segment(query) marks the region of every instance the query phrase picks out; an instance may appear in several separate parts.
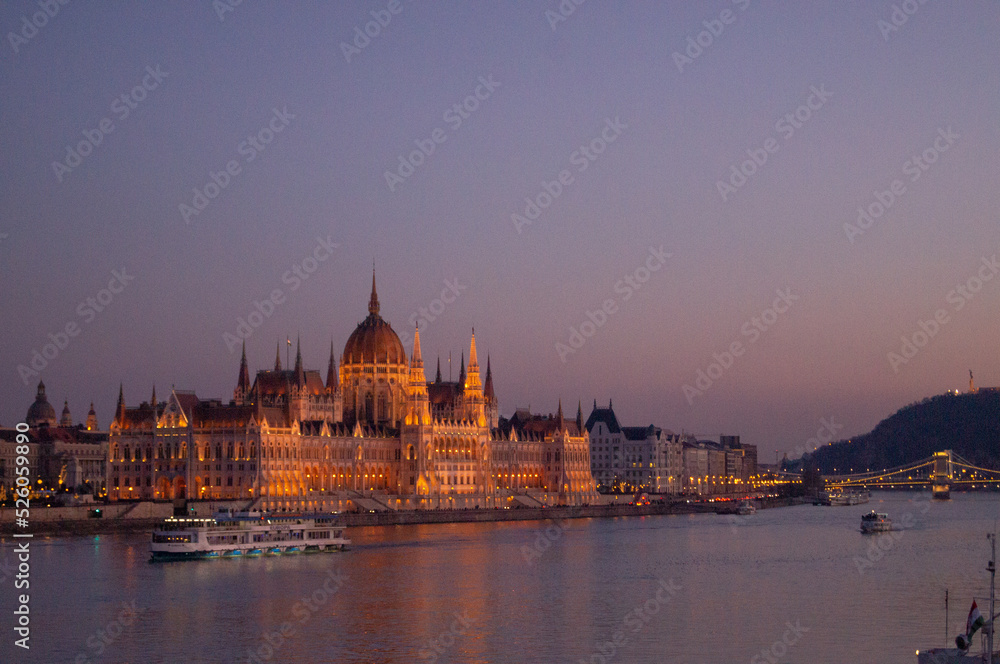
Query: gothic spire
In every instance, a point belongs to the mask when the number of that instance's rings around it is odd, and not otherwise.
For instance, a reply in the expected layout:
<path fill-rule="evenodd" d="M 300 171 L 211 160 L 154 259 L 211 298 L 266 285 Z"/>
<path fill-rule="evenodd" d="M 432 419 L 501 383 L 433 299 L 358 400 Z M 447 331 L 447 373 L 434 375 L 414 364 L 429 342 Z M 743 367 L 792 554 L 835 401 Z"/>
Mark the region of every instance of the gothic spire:
<path fill-rule="evenodd" d="M 417 323 L 415 329 L 412 354 L 411 359 L 411 367 L 416 368 L 423 368 L 422 357 L 419 334 L 419 323 Z"/>
<path fill-rule="evenodd" d="M 438 356 L 437 361 L 437 368 L 435 380 L 435 383 L 442 383 L 442 378 L 440 362 L 440 356 Z"/>
<path fill-rule="evenodd" d="M 460 374 L 458 384 L 460 390 L 464 389 L 466 374 L 464 358 L 464 349 L 461 357 Z"/>
<path fill-rule="evenodd" d="M 297 336 L 296 348 L 297 350 L 294 370 L 295 374 L 296 385 L 300 387 L 305 386 L 305 380 L 300 345 L 300 338 Z"/>
<path fill-rule="evenodd" d="M 335 391 L 338 386 L 338 379 L 333 341 L 331 339 L 331 345 L 327 379 L 325 387 L 331 391 Z"/>
<path fill-rule="evenodd" d="M 124 425 L 125 415 L 125 404 L 123 394 L 123 385 L 124 384 L 120 383 L 120 387 L 117 406 L 116 410 L 118 419 L 120 425 Z M 45 389 L 44 388 L 43 384 L 41 389 Z"/>
<path fill-rule="evenodd" d="M 482 389 L 477 354 L 474 330 L 473 328 L 470 346 L 470 361 L 468 375 L 466 380 L 467 388 L 478 391 Z"/>
<path fill-rule="evenodd" d="M 558 424 L 560 431 L 564 425 L 564 418 L 561 403 L 561 397 L 558 403 L 557 418 Z"/>
<path fill-rule="evenodd" d="M 576 423 L 578 431 L 578 434 L 582 434 L 583 430 L 582 406 L 582 402 L 578 401 L 578 410 L 576 418 Z"/>
<path fill-rule="evenodd" d="M 282 366 L 280 360 L 280 341 L 276 345 L 276 356 L 274 368 L 274 372 L 278 372 L 282 371 Z"/>
<path fill-rule="evenodd" d="M 372 290 L 369 305 L 369 314 L 377 316 L 379 313 L 379 303 L 376 290 L 375 271 L 373 261 Z"/>
<path fill-rule="evenodd" d="M 245 350 L 245 339 L 242 345 L 242 353 L 238 380 L 237 391 L 242 393 L 244 396 L 248 392 L 250 388 L 248 367 Z"/>
<path fill-rule="evenodd" d="M 487 400 L 495 400 L 495 394 L 493 386 L 489 354 L 488 353 L 487 368 L 484 389 L 484 395 Z"/>

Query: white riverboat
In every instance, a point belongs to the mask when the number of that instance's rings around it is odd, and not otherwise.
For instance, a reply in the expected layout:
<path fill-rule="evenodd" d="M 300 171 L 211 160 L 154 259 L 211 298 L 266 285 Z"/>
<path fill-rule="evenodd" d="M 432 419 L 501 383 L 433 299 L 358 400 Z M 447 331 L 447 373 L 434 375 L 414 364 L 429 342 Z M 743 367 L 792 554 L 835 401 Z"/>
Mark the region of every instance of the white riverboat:
<path fill-rule="evenodd" d="M 158 528 L 153 531 L 150 548 L 151 562 L 176 560 L 251 557 L 270 555 L 313 553 L 344 550 L 351 542 L 344 536 L 344 528 L 335 514 L 295 514 L 255 512 L 218 512 L 211 518 L 169 518 Z"/>
<path fill-rule="evenodd" d="M 860 529 L 862 533 L 870 533 L 887 532 L 892 530 L 892 522 L 888 515 L 884 513 L 878 513 L 873 510 L 862 516 L 861 521 Z"/>
<path fill-rule="evenodd" d="M 743 500 L 737 507 L 737 515 L 751 515 L 756 513 L 756 508 L 752 502 L 748 500 Z"/>

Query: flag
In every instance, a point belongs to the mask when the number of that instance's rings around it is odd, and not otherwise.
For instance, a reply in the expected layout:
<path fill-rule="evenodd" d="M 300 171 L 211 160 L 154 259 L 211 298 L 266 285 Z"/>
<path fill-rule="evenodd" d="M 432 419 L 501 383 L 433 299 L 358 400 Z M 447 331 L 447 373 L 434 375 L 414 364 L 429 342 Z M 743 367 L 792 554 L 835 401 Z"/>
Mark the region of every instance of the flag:
<path fill-rule="evenodd" d="M 967 629 L 966 634 L 970 639 L 976 631 L 984 625 L 985 621 L 980 612 L 974 599 L 967 621 Z"/>
<path fill-rule="evenodd" d="M 290 337 L 287 337 L 286 340 L 287 346 L 291 346 L 291 344 Z"/>

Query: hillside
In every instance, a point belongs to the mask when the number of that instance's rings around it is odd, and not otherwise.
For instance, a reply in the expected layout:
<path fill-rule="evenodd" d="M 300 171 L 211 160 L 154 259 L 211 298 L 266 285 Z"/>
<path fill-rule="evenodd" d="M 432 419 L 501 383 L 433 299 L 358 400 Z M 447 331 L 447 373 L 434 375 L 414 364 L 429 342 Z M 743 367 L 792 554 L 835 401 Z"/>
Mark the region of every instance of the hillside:
<path fill-rule="evenodd" d="M 823 474 L 832 474 L 835 467 L 838 472 L 853 468 L 855 472 L 873 469 L 889 468 L 929 457 L 933 452 L 950 449 L 976 466 L 1000 469 L 1000 391 L 981 391 L 973 394 L 939 395 L 905 407 L 881 422 L 869 433 L 825 446 L 805 456 L 802 461 L 808 465 L 816 465 Z"/>

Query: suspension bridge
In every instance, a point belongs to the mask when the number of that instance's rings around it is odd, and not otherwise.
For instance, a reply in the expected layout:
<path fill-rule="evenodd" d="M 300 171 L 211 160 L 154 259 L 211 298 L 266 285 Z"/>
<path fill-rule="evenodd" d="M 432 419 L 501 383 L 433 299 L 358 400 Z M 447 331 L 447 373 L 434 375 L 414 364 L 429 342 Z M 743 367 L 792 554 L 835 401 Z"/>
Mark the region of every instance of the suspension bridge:
<path fill-rule="evenodd" d="M 827 486 L 845 489 L 854 488 L 877 489 L 918 489 L 930 485 L 935 496 L 946 497 L 951 490 L 989 488 L 1000 489 L 1000 471 L 975 466 L 949 449 L 941 452 L 935 452 L 931 457 L 897 467 L 861 473 L 826 475 Z"/>

